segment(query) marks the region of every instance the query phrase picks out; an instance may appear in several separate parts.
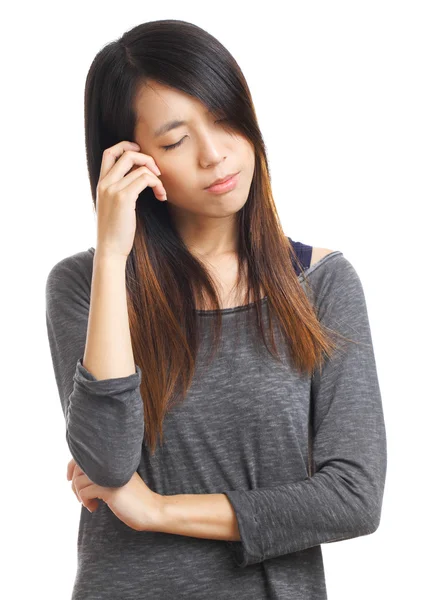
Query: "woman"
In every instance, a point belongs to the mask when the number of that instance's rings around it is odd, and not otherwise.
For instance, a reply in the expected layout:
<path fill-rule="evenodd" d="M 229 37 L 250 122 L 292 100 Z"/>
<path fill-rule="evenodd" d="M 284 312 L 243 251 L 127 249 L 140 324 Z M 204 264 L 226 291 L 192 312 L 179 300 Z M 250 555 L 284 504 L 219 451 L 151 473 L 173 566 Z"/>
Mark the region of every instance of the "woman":
<path fill-rule="evenodd" d="M 66 474 L 82 504 L 78 543 L 78 567 L 72 599 L 227 598 L 320 600 L 327 597 L 320 544 L 372 534 L 379 526 L 386 471 L 386 440 L 382 404 L 363 289 L 358 274 L 340 250 L 317 249 L 284 236 L 272 196 L 266 153 L 247 83 L 234 59 L 216 39 L 192 23 L 168 19 L 139 25 L 99 51 L 88 73 L 85 94 L 85 125 L 88 168 L 97 221 L 97 246 L 62 259 L 50 270 L 46 286 L 47 324 L 55 375 L 66 422 L 66 439 L 73 458 Z"/>

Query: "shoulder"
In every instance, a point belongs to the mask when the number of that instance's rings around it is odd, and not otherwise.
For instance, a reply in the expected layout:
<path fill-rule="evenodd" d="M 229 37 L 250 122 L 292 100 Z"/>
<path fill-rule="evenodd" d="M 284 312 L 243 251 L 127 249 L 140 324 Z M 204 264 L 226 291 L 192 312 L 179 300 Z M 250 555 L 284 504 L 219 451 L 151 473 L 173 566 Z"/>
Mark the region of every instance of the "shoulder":
<path fill-rule="evenodd" d="M 340 251 L 323 248 L 313 248 L 311 266 L 308 272 L 308 278 L 314 293 L 314 299 L 321 319 L 327 313 L 340 315 L 340 318 L 354 311 L 363 313 L 365 305 L 365 296 L 363 286 L 358 272 L 350 260 Z"/>
<path fill-rule="evenodd" d="M 333 253 L 334 251 L 330 249 L 327 248 L 313 247 L 311 257 L 310 266 L 312 266 L 318 262 L 320 260 L 329 254 Z"/>
<path fill-rule="evenodd" d="M 312 249 L 310 266 L 307 271 L 309 278 L 315 281 L 322 286 L 329 287 L 333 282 L 333 287 L 339 287 L 353 280 L 358 279 L 358 275 L 353 265 L 340 250 L 332 250 L 328 248 L 314 247 Z"/>
<path fill-rule="evenodd" d="M 74 294 L 87 299 L 90 294 L 90 290 L 93 270 L 93 247 L 87 250 L 81 251 L 58 260 L 49 270 L 46 280 L 46 295 L 47 299 Z"/>

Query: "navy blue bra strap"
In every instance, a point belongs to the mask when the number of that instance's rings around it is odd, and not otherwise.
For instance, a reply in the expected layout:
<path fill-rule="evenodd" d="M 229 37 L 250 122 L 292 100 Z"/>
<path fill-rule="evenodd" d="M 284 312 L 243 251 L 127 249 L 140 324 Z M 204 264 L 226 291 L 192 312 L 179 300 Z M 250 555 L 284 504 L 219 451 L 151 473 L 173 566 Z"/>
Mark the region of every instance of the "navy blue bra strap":
<path fill-rule="evenodd" d="M 290 237 L 287 236 L 296 254 L 296 255 L 302 266 L 302 269 L 305 270 L 309 268 L 311 264 L 311 260 L 313 247 L 309 245 L 304 244 L 300 242 L 293 241 Z M 299 277 L 300 274 L 300 270 L 297 264 L 292 260 L 296 272 Z"/>

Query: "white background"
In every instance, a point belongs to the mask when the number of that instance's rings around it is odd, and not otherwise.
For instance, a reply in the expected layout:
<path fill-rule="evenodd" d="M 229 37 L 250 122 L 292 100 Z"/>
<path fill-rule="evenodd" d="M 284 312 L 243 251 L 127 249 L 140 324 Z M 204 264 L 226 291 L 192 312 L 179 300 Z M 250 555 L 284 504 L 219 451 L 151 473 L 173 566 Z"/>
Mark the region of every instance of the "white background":
<path fill-rule="evenodd" d="M 188 20 L 202 27 L 219 39 L 236 58 L 249 84 L 268 151 L 274 196 L 286 235 L 307 244 L 341 251 L 357 270 L 365 290 L 383 400 L 388 442 L 388 468 L 381 524 L 373 535 L 322 546 L 329 600 L 408 599 L 442 597 L 440 578 L 441 497 L 440 452 L 441 287 L 440 230 L 442 127 L 442 3 L 419 1 L 322 2 L 216 3 L 183 2 L 132 2 L 14 3 L 2 17 L 2 203 L 3 357 L 1 438 L 2 446 L 2 546 L 5 553 L 0 593 L 9 600 L 26 598 L 69 599 L 76 570 L 76 544 L 80 506 L 65 476 L 70 455 L 65 439 L 65 427 L 51 362 L 45 324 L 45 282 L 51 266 L 65 257 L 95 245 L 95 225 L 84 150 L 83 98 L 85 79 L 91 62 L 102 46 L 141 22 L 168 18 Z"/>

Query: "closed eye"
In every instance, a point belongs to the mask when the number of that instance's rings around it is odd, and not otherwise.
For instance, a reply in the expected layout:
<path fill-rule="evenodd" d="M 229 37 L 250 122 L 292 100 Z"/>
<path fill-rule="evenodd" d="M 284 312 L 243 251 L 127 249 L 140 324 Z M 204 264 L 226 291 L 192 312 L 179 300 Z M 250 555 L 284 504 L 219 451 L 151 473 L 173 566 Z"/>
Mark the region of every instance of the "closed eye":
<path fill-rule="evenodd" d="M 185 138 L 182 138 L 180 141 L 172 145 L 164 146 L 162 146 L 163 149 L 167 151 L 177 147 L 181 145 Z"/>
<path fill-rule="evenodd" d="M 166 146 L 162 146 L 163 149 L 167 151 L 172 149 L 176 148 L 182 144 L 186 136 L 185 137 L 181 139 L 181 140 L 174 144 Z M 214 122 L 217 123 L 227 121 L 229 120 L 227 118 L 223 118 L 216 121 Z"/>

